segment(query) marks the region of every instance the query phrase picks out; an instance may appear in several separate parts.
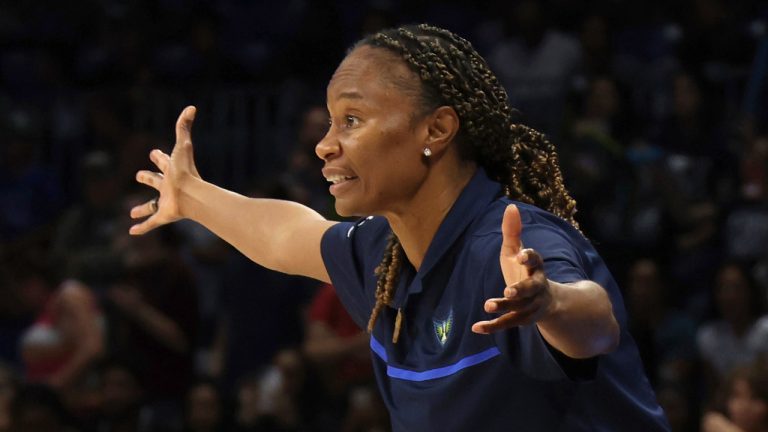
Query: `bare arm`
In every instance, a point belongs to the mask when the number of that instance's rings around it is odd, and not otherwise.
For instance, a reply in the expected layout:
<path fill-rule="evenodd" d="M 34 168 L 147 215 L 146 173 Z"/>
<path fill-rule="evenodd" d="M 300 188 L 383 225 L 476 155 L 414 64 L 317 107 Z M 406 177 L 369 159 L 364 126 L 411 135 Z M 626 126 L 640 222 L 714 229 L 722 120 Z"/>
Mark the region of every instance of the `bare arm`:
<path fill-rule="evenodd" d="M 183 201 L 189 218 L 198 222 L 235 247 L 249 258 L 265 267 L 285 273 L 307 276 L 326 282 L 330 281 L 320 254 L 320 242 L 325 231 L 336 222 L 326 220 L 312 209 L 294 202 L 281 200 L 249 198 L 223 189 L 195 177 L 185 188 Z"/>
<path fill-rule="evenodd" d="M 286 273 L 306 276 L 327 282 L 329 278 L 320 253 L 320 241 L 326 230 L 335 223 L 327 220 L 313 210 L 297 203 L 278 200 L 249 198 L 206 182 L 201 178 L 194 163 L 191 130 L 195 114 L 195 107 L 187 107 L 180 115 L 176 125 L 176 143 L 170 156 L 157 149 L 152 151 L 149 157 L 161 172 L 141 171 L 137 172 L 137 181 L 152 187 L 160 194 L 156 213 L 151 202 L 134 207 L 131 211 L 132 218 L 148 218 L 130 228 L 130 233 L 136 235 L 145 233 L 159 226 L 184 218 L 189 218 L 203 225 L 256 262 L 268 268 Z"/>
<path fill-rule="evenodd" d="M 613 314 L 612 305 L 604 288 L 592 281 L 584 281 L 568 284 L 564 284 L 548 281 L 552 295 L 552 306 L 548 314 L 542 319 L 537 322 L 539 330 L 548 343 L 571 358 L 588 358 L 597 355 L 607 353 L 615 349 L 619 341 L 619 327 Z"/>

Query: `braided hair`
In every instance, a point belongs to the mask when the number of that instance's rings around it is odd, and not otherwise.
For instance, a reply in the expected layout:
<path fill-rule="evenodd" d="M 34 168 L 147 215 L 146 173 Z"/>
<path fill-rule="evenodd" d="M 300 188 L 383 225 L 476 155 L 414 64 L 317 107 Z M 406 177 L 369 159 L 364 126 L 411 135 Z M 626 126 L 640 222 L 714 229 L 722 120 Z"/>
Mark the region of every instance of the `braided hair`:
<path fill-rule="evenodd" d="M 421 88 L 417 98 L 421 110 L 428 112 L 442 106 L 452 106 L 462 123 L 456 139 L 460 156 L 466 160 L 473 160 L 481 166 L 492 179 L 504 185 L 506 195 L 511 199 L 535 205 L 560 217 L 578 229 L 578 225 L 574 218 L 576 203 L 565 188 L 555 148 L 542 133 L 513 121 L 513 110 L 509 104 L 507 94 L 484 60 L 466 40 L 445 29 L 424 24 L 384 30 L 366 37 L 352 47 L 369 46 L 385 49 L 401 58 L 420 78 Z M 385 305 L 391 304 L 404 252 L 396 235 L 392 232 L 382 260 L 377 269 L 376 303 L 368 323 L 368 333 L 372 332 L 376 320 Z M 397 342 L 399 328 L 397 324 L 392 341 Z M 398 311 L 398 324 L 402 316 Z"/>

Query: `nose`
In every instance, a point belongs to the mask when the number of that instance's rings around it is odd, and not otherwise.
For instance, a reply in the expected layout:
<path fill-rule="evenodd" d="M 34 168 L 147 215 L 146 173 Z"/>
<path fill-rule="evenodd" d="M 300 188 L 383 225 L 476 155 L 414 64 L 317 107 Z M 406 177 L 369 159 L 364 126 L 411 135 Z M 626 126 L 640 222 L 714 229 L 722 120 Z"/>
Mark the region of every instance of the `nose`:
<path fill-rule="evenodd" d="M 334 135 L 335 134 L 330 129 L 323 138 L 316 144 L 315 151 L 318 157 L 324 161 L 328 161 L 336 157 L 340 154 L 341 149 L 338 140 Z"/>

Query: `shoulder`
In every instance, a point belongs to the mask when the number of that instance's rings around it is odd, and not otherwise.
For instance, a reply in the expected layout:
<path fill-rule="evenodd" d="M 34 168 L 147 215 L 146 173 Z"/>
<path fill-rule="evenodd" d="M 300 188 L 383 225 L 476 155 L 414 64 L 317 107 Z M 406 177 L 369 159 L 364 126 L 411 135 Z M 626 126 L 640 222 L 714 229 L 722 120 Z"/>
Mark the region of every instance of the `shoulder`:
<path fill-rule="evenodd" d="M 473 224 L 475 228 L 472 235 L 477 236 L 501 235 L 501 224 L 506 207 L 511 204 L 516 205 L 519 211 L 523 228 L 523 235 L 537 233 L 555 235 L 577 241 L 582 241 L 584 236 L 568 222 L 557 216 L 547 211 L 533 205 L 502 197 L 497 199 L 490 204 L 481 218 Z"/>
<path fill-rule="evenodd" d="M 371 216 L 367 216 L 354 221 L 341 222 L 334 225 L 329 228 L 324 235 L 324 237 L 331 237 L 341 241 L 347 241 L 359 243 L 367 243 L 379 241 L 387 235 L 390 229 L 387 221 L 384 217 Z"/>
<path fill-rule="evenodd" d="M 505 208 L 510 204 L 515 204 L 520 212 L 522 227 L 522 237 L 523 247 L 534 249 L 546 259 L 548 255 L 567 255 L 579 265 L 586 266 L 588 261 L 586 254 L 594 249 L 581 233 L 568 222 L 549 212 L 532 205 L 515 201 L 503 197 L 492 202 L 483 216 L 473 225 L 472 238 L 479 238 L 485 241 L 493 240 L 500 245 L 502 233 L 501 226 Z"/>

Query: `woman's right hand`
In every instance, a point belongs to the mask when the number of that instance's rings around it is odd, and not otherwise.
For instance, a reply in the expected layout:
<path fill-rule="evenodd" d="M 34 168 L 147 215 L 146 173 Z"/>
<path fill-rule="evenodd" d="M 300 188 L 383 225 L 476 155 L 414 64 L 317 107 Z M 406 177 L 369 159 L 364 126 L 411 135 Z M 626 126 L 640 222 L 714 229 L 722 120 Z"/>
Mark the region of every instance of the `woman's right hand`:
<path fill-rule="evenodd" d="M 138 235 L 144 234 L 158 227 L 178 220 L 187 217 L 181 204 L 182 191 L 184 184 L 191 179 L 200 177 L 194 162 L 191 130 L 196 112 L 195 106 L 188 106 L 181 113 L 176 124 L 176 141 L 170 156 L 157 149 L 150 151 L 150 158 L 160 172 L 145 170 L 137 171 L 136 180 L 153 188 L 158 191 L 159 196 L 145 203 L 133 207 L 130 212 L 130 216 L 135 219 L 147 218 L 141 222 L 130 227 L 129 234 Z"/>

